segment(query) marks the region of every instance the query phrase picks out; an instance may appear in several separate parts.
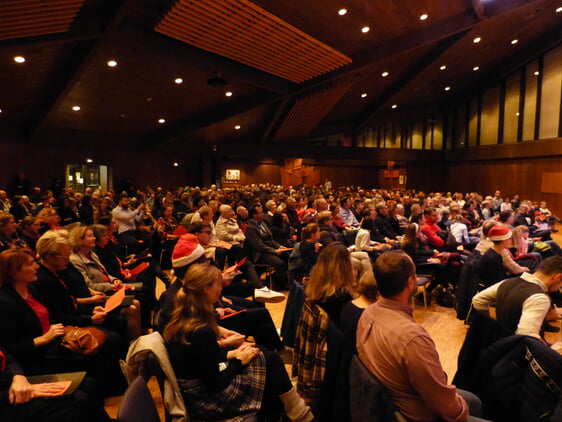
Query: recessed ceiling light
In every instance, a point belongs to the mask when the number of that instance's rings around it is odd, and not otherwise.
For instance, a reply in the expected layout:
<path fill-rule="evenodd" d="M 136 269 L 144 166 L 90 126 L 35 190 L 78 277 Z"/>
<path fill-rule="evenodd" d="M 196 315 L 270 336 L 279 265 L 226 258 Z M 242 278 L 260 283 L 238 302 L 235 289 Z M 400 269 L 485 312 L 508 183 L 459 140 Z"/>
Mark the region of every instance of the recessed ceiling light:
<path fill-rule="evenodd" d="M 152 97 L 147 97 L 146 100 L 148 102 L 152 101 Z"/>
<path fill-rule="evenodd" d="M 520 116 L 520 113 L 518 112 L 515 113 L 516 116 Z"/>
<path fill-rule="evenodd" d="M 114 60 L 110 60 L 107 62 L 107 66 L 110 67 L 115 67 L 117 66 L 117 62 Z"/>
<path fill-rule="evenodd" d="M 518 39 L 513 39 L 511 42 L 512 45 L 514 45 L 518 43 Z"/>
<path fill-rule="evenodd" d="M 2 113 L 2 109 L 0 109 L 0 115 Z"/>
<path fill-rule="evenodd" d="M 177 84 L 181 84 L 183 83 L 183 79 L 178 77 L 179 78 L 177 78 L 173 81 Z"/>
<path fill-rule="evenodd" d="M 225 96 L 230 97 L 234 94 L 230 91 L 226 91 L 228 92 L 225 92 Z"/>
<path fill-rule="evenodd" d="M 481 37 L 476 37 L 473 39 L 473 43 L 479 43 L 481 41 Z"/>
<path fill-rule="evenodd" d="M 20 64 L 25 62 L 27 60 L 22 56 L 16 56 L 13 58 L 16 63 L 20 63 Z"/>
<path fill-rule="evenodd" d="M 381 73 L 382 78 L 383 77 L 387 77 L 389 74 L 389 72 L 385 71 Z"/>
<path fill-rule="evenodd" d="M 448 91 L 452 88 L 450 86 L 446 86 L 444 89 L 446 91 Z"/>
<path fill-rule="evenodd" d="M 363 98 L 367 97 L 367 93 L 362 93 L 361 96 L 361 98 Z"/>
<path fill-rule="evenodd" d="M 364 33 L 366 33 L 370 31 L 370 28 L 367 26 L 365 26 L 360 30 Z"/>
<path fill-rule="evenodd" d="M 73 105 L 75 106 L 72 106 L 72 110 L 75 111 L 80 111 L 81 107 L 77 105 Z"/>
<path fill-rule="evenodd" d="M 392 109 L 396 109 L 398 107 L 397 104 L 393 104 L 392 107 Z"/>
<path fill-rule="evenodd" d="M 339 10 L 338 9 L 338 14 L 341 16 L 345 15 L 347 13 L 347 9 L 343 8 Z"/>
<path fill-rule="evenodd" d="M 174 167 L 178 167 L 179 165 L 179 163 L 175 162 L 173 164 Z"/>
<path fill-rule="evenodd" d="M 479 66 L 474 66 L 473 69 L 473 71 L 478 71 L 480 69 Z"/>
<path fill-rule="evenodd" d="M 125 118 L 126 116 L 126 114 L 122 113 L 120 115 L 121 118 Z"/>
<path fill-rule="evenodd" d="M 541 73 L 539 71 L 535 71 L 534 74 L 536 76 L 537 76 Z"/>
<path fill-rule="evenodd" d="M 158 123 L 163 124 L 167 121 L 163 118 L 160 118 L 158 121 Z"/>
<path fill-rule="evenodd" d="M 240 125 L 236 125 L 234 128 L 237 130 L 238 130 L 242 127 Z"/>
<path fill-rule="evenodd" d="M 562 7 L 558 7 L 556 10 L 556 13 L 561 13 L 562 11 Z"/>
<path fill-rule="evenodd" d="M 90 158 L 87 158 L 86 161 L 87 163 L 91 163 L 94 161 Z"/>
<path fill-rule="evenodd" d="M 440 70 L 445 70 L 446 69 L 446 65 L 442 65 L 441 67 L 440 65 Z"/>
<path fill-rule="evenodd" d="M 422 20 L 422 21 L 427 19 L 428 17 L 428 15 L 426 14 L 422 14 L 419 19 Z"/>

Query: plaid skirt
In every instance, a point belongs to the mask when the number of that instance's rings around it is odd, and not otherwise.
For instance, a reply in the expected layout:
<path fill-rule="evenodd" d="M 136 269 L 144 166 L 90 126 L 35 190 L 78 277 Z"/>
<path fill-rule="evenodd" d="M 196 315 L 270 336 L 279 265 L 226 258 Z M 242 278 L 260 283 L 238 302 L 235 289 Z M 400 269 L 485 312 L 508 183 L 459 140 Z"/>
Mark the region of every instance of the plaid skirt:
<path fill-rule="evenodd" d="M 202 391 L 201 379 L 178 379 L 178 384 L 186 405 L 190 422 L 221 420 L 227 419 L 234 422 L 241 421 L 249 415 L 254 415 L 260 410 L 265 383 L 266 371 L 265 356 L 261 352 L 236 375 L 228 386 L 220 392 L 211 395 Z"/>

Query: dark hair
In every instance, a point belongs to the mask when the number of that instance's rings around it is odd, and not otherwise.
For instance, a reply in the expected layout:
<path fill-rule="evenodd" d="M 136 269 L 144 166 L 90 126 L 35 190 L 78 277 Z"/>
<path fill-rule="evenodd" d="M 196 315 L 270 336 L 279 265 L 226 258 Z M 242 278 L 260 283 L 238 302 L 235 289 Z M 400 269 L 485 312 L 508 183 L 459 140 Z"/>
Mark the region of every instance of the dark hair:
<path fill-rule="evenodd" d="M 249 214 L 249 218 L 253 219 L 254 215 L 258 213 L 257 208 L 262 208 L 262 207 L 261 203 L 259 203 L 251 205 L 250 209 L 248 210 Z"/>
<path fill-rule="evenodd" d="M 424 209 L 423 213 L 426 217 L 430 215 L 432 212 L 436 211 L 436 208 L 432 207 L 427 207 L 429 208 Z"/>
<path fill-rule="evenodd" d="M 510 211 L 502 211 L 499 216 L 499 220 L 503 223 L 505 223 L 509 218 L 512 214 L 512 212 Z"/>
<path fill-rule="evenodd" d="M 362 229 L 371 230 L 373 227 L 373 220 L 369 217 L 363 217 L 363 220 L 362 218 L 360 226 Z"/>
<path fill-rule="evenodd" d="M 410 277 L 415 276 L 415 266 L 407 254 L 402 251 L 391 251 L 381 254 L 375 262 L 373 269 L 376 281 L 380 292 L 383 297 L 388 298 L 396 295 L 404 290 Z"/>
<path fill-rule="evenodd" d="M 562 273 L 562 256 L 556 255 L 547 258 L 541 262 L 537 269 L 539 271 L 547 275 L 551 275 L 559 273 Z"/>
<path fill-rule="evenodd" d="M 188 229 L 188 233 L 193 234 L 201 233 L 204 227 L 210 227 L 210 223 L 202 221 L 198 221 L 190 224 Z"/>

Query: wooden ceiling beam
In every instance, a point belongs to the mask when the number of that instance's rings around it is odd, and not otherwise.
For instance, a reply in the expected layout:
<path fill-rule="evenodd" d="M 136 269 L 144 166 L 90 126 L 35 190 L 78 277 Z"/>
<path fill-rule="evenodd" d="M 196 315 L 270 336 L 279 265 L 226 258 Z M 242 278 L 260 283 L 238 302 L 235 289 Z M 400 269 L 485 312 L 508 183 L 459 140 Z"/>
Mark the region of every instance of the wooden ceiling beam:
<path fill-rule="evenodd" d="M 367 110 L 359 115 L 355 122 L 356 129 L 360 129 L 367 125 L 380 109 L 384 105 L 405 86 L 409 84 L 417 75 L 428 67 L 435 63 L 438 58 L 446 51 L 457 43 L 465 34 L 468 30 L 464 32 L 458 33 L 446 39 L 441 41 L 418 61 L 411 66 L 402 77 L 398 79 L 393 83 L 380 95 L 371 103 Z"/>
<path fill-rule="evenodd" d="M 269 123 L 260 140 L 260 144 L 266 142 L 272 139 L 275 132 L 278 128 L 282 116 L 284 116 L 287 112 L 287 105 L 289 101 L 289 96 L 284 96 L 278 105 L 276 109 L 275 113 Z"/>
<path fill-rule="evenodd" d="M 96 58 L 98 53 L 106 44 L 111 42 L 111 40 L 119 26 L 128 15 L 136 2 L 136 0 L 124 0 L 118 3 L 109 22 L 102 31 L 100 36 L 96 39 L 92 41 L 84 43 L 78 51 L 69 59 L 69 63 L 63 67 L 67 71 L 60 77 L 52 90 L 47 96 L 38 112 L 34 114 L 37 118 L 26 126 L 30 128 L 27 134 L 26 138 L 32 142 L 36 140 L 52 115 L 69 94 L 79 81 L 82 76 L 91 64 Z"/>
<path fill-rule="evenodd" d="M 139 147 L 144 148 L 150 148 L 161 147 L 179 139 L 186 134 L 201 128 L 226 120 L 230 118 L 244 113 L 256 108 L 274 103 L 280 99 L 280 95 L 262 91 L 252 95 L 229 102 L 212 109 L 192 116 L 167 128 L 156 131 L 148 135 L 141 140 Z"/>

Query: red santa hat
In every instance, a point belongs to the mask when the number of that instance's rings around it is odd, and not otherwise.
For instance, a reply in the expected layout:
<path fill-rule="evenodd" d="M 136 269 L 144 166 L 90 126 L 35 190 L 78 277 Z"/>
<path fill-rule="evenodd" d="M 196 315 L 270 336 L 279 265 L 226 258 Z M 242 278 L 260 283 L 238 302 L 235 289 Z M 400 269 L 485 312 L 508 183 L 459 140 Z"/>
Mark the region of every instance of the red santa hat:
<path fill-rule="evenodd" d="M 204 249 L 199 243 L 197 237 L 194 235 L 189 233 L 181 236 L 175 246 L 172 255 L 172 264 L 174 268 L 180 268 L 188 265 L 194 262 L 202 256 L 204 255 Z"/>
<path fill-rule="evenodd" d="M 506 240 L 512 237 L 512 233 L 510 229 L 507 227 L 503 225 L 495 225 L 489 230 L 488 234 L 488 238 L 493 241 L 501 241 Z"/>

